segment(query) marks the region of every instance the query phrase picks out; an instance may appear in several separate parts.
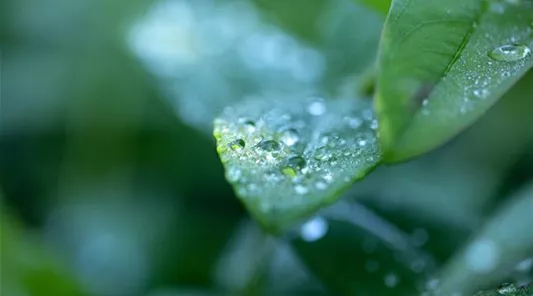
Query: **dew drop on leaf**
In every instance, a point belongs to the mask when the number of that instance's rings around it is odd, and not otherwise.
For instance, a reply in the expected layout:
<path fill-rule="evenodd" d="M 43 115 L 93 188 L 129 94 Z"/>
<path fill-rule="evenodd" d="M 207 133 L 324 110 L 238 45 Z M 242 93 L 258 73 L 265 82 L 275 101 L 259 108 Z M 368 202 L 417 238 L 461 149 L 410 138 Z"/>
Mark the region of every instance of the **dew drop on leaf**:
<path fill-rule="evenodd" d="M 245 147 L 245 141 L 242 139 L 238 139 L 229 143 L 229 147 L 234 151 L 240 151 L 244 149 Z"/>
<path fill-rule="evenodd" d="M 496 48 L 489 52 L 489 57 L 495 60 L 499 61 L 512 62 L 521 60 L 531 55 L 531 49 L 525 45 L 515 44 L 510 45 L 504 45 Z"/>
<path fill-rule="evenodd" d="M 246 131 L 250 132 L 250 133 L 255 131 L 256 130 L 256 126 L 254 121 L 250 120 L 245 120 L 244 123 L 243 123 L 246 130 Z"/>
<path fill-rule="evenodd" d="M 280 137 L 280 141 L 282 141 L 285 145 L 290 146 L 292 146 L 296 144 L 299 140 L 299 136 L 298 132 L 294 129 L 287 129 L 283 131 L 282 130 Z"/>
<path fill-rule="evenodd" d="M 325 103 L 323 99 L 316 99 L 310 103 L 307 107 L 308 113 L 314 116 L 318 116 L 323 115 L 326 111 L 326 107 Z"/>
<path fill-rule="evenodd" d="M 287 160 L 286 164 L 282 167 L 281 172 L 285 175 L 289 177 L 294 177 L 305 167 L 306 163 L 304 159 L 300 156 L 293 156 Z"/>
<path fill-rule="evenodd" d="M 309 192 L 308 188 L 303 185 L 299 184 L 298 184 L 294 186 L 294 189 L 297 194 L 303 195 Z"/>
<path fill-rule="evenodd" d="M 228 180 L 229 181 L 234 183 L 238 181 L 241 177 L 242 175 L 242 171 L 239 169 L 235 167 L 232 167 L 227 170 L 226 176 Z"/>
<path fill-rule="evenodd" d="M 325 190 L 327 188 L 327 184 L 325 182 L 319 181 L 315 183 L 315 187 L 320 190 Z"/>
<path fill-rule="evenodd" d="M 353 129 L 358 129 L 363 124 L 363 120 L 357 117 L 346 117 L 346 119 L 345 120 L 349 127 Z"/>
<path fill-rule="evenodd" d="M 501 295 L 508 295 L 512 293 L 516 293 L 518 290 L 516 286 L 514 284 L 510 283 L 503 283 L 498 289 L 498 293 Z"/>
<path fill-rule="evenodd" d="M 257 146 L 258 148 L 267 151 L 275 151 L 280 149 L 280 146 L 278 142 L 274 140 L 263 140 L 259 142 Z"/>

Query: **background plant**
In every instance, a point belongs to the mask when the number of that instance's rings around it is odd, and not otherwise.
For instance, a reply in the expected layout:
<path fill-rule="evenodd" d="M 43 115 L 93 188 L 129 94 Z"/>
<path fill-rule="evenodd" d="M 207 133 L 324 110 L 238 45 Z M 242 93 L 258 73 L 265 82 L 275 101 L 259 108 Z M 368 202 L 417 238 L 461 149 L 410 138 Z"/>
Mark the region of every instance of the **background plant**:
<path fill-rule="evenodd" d="M 420 295 L 425 293 L 474 295 L 479 290 L 493 290 L 479 295 L 530 295 L 533 238 L 528 228 L 533 210 L 531 86 L 532 6 L 531 1 L 398 1 L 388 2 L 335 0 L 247 1 L 56 1 L 52 3 L 8 2 L 2 28 L 2 89 L 0 151 L 0 184 L 2 188 L 1 295 Z M 236 194 L 259 223 L 250 221 Z M 224 171 L 214 151 L 213 128 Z"/>

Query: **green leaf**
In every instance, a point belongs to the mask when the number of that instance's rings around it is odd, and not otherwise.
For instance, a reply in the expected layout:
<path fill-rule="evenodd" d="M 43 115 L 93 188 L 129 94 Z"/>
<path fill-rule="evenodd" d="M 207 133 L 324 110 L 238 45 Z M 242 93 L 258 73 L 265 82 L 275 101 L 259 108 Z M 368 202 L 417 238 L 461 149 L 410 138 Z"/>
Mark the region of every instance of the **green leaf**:
<path fill-rule="evenodd" d="M 354 0 L 354 2 L 359 2 L 376 11 L 386 16 L 388 12 L 391 4 L 391 0 Z"/>
<path fill-rule="evenodd" d="M 529 296 L 533 295 L 533 288 L 530 286 L 525 286 L 517 287 L 516 285 L 512 284 L 503 284 L 499 289 L 495 290 L 478 292 L 473 296 L 503 296 L 501 295 L 508 296 Z"/>
<path fill-rule="evenodd" d="M 380 159 L 380 148 L 377 142 L 375 129 L 377 125 L 369 102 L 346 99 L 326 101 L 320 98 L 299 96 L 298 98 L 270 99 L 260 98 L 246 101 L 234 108 L 226 108 L 221 117 L 215 120 L 215 128 L 214 135 L 217 141 L 217 150 L 225 166 L 227 179 L 232 183 L 238 195 L 247 207 L 268 230 L 276 232 L 310 214 L 322 207 L 331 203 L 356 180 L 362 178 L 377 165 Z"/>
<path fill-rule="evenodd" d="M 533 6 L 530 1 L 473 1 L 452 0 L 448 1 L 432 0 L 398 0 L 393 2 L 382 36 L 378 61 L 379 67 L 375 105 L 380 124 L 380 138 L 384 152 L 384 162 L 400 161 L 421 154 L 442 144 L 472 123 L 492 106 L 533 64 L 530 48 L 533 44 L 532 27 L 533 15 Z"/>
<path fill-rule="evenodd" d="M 466 247 L 466 248 L 457 254 L 441 272 L 439 288 L 437 288 L 436 295 L 451 295 L 456 292 L 467 294 L 489 287 L 506 280 L 511 273 L 525 269 L 525 273 L 529 267 L 522 268 L 521 265 L 530 265 L 530 263 L 519 263 L 529 261 L 533 255 L 533 233 L 531 229 L 531 213 L 533 213 L 533 183 L 514 196 L 509 203 L 496 213 Z"/>
<path fill-rule="evenodd" d="M 300 236 L 292 241 L 292 245 L 302 260 L 308 267 L 328 288 L 333 295 L 415 295 L 418 290 L 418 286 L 425 281 L 434 270 L 435 262 L 431 256 L 413 244 L 410 236 L 383 218 L 361 205 L 341 202 L 325 210 L 323 214 L 327 219 L 320 217 L 314 218 L 300 228 Z"/>

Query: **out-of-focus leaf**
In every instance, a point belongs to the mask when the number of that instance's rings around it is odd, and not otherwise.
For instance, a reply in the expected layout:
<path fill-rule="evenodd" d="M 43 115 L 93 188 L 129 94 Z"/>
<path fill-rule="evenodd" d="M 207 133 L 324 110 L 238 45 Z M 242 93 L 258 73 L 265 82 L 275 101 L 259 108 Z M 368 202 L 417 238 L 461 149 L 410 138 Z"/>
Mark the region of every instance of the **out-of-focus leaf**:
<path fill-rule="evenodd" d="M 432 257 L 412 244 L 410 236 L 367 209 L 361 205 L 340 203 L 323 212 L 325 218 L 319 217 L 315 218 L 306 223 L 300 228 L 298 237 L 292 241 L 292 245 L 302 260 L 319 279 L 336 295 L 415 295 L 418 291 L 419 285 L 425 281 L 434 269 L 434 262 Z"/>
<path fill-rule="evenodd" d="M 222 254 L 215 270 L 215 281 L 220 289 L 230 295 L 325 295 L 324 289 L 315 278 L 311 276 L 305 267 L 298 259 L 289 245 L 281 239 L 277 239 L 267 235 L 252 220 L 246 219 L 240 226 Z"/>
<path fill-rule="evenodd" d="M 389 9 L 391 5 L 391 0 L 352 0 L 352 1 L 356 2 L 360 3 L 359 2 L 380 13 L 383 15 L 387 15 L 389 11 Z"/>
<path fill-rule="evenodd" d="M 530 228 L 533 221 L 532 215 L 533 211 L 533 184 L 531 184 L 509 201 L 509 204 L 505 206 L 492 217 L 482 230 L 448 265 L 442 272 L 439 285 L 436 290 L 436 295 L 450 295 L 456 292 L 465 293 L 473 293 L 480 289 L 486 288 L 506 280 L 507 278 L 520 262 L 533 256 L 533 233 Z"/>
<path fill-rule="evenodd" d="M 374 62 L 383 19 L 360 5 L 355 5 L 346 0 L 322 1 L 300 1 L 296 4 L 283 1 L 247 1 L 241 0 L 219 1 L 209 0 L 203 1 L 165 0 L 157 3 L 141 18 L 135 22 L 128 33 L 128 45 L 150 73 L 156 78 L 160 88 L 174 107 L 177 114 L 184 122 L 206 133 L 212 131 L 212 119 L 219 114 L 225 106 L 238 103 L 248 96 L 274 91 L 290 93 L 313 89 L 325 89 L 336 93 L 344 80 L 357 81 L 351 75 L 356 75 Z M 297 18 L 290 12 L 303 10 L 311 14 L 309 19 L 302 19 L 301 12 Z M 311 45 L 301 41 L 301 35 L 313 36 Z M 306 27 L 298 37 L 286 31 L 302 31 L 297 27 Z"/>
<path fill-rule="evenodd" d="M 399 161 L 425 152 L 441 144 L 455 135 L 485 113 L 533 64 L 530 47 L 533 43 L 531 32 L 533 8 L 530 1 L 469 1 L 455 0 L 443 2 L 438 0 L 398 0 L 393 2 L 382 36 L 379 61 L 379 69 L 375 107 L 380 123 L 380 138 L 384 151 L 384 160 L 388 162 Z"/>
<path fill-rule="evenodd" d="M 1 277 L 0 294 L 5 295 L 28 295 L 37 296 L 60 295 L 69 295 L 76 296 L 87 295 L 65 267 L 54 253 L 46 246 L 33 234 L 24 230 L 11 214 L 0 206 L 0 259 Z"/>
<path fill-rule="evenodd" d="M 369 102 L 343 99 L 327 101 L 321 98 L 299 96 L 295 98 L 275 99 L 264 98 L 249 100 L 235 107 L 228 107 L 216 121 L 214 134 L 217 141 L 217 150 L 226 169 L 226 177 L 233 184 L 238 195 L 246 206 L 267 229 L 275 232 L 331 203 L 356 180 L 362 178 L 380 162 L 380 149 L 376 139 L 375 129 L 377 125 Z"/>
<path fill-rule="evenodd" d="M 500 288 L 496 290 L 484 291 L 476 293 L 474 296 L 525 296 L 529 296 L 533 295 L 533 287 L 529 286 L 523 286 L 517 287 L 516 285 L 512 284 L 505 284 L 500 287 Z"/>

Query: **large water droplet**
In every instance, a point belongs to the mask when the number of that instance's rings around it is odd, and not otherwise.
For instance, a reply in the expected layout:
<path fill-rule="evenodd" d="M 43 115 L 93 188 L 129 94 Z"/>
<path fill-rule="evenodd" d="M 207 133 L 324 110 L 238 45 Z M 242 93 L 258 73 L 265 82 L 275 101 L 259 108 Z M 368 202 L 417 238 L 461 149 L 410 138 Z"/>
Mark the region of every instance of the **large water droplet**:
<path fill-rule="evenodd" d="M 295 177 L 298 173 L 300 171 L 305 167 L 306 163 L 304 159 L 299 156 L 295 156 L 288 159 L 285 165 L 281 168 L 281 172 L 285 175 L 291 177 Z"/>
<path fill-rule="evenodd" d="M 294 145 L 300 140 L 298 132 L 294 129 L 287 129 L 281 132 L 280 139 L 284 144 L 288 146 L 292 146 Z"/>
<path fill-rule="evenodd" d="M 257 147 L 263 150 L 268 151 L 275 151 L 280 149 L 280 146 L 278 142 L 274 140 L 261 140 L 257 145 Z"/>
<path fill-rule="evenodd" d="M 514 284 L 510 283 L 505 283 L 501 285 L 498 290 L 498 293 L 502 295 L 507 295 L 511 293 L 515 293 L 518 292 L 518 289 Z"/>
<path fill-rule="evenodd" d="M 496 48 L 489 52 L 489 57 L 495 60 L 508 62 L 512 62 L 516 61 L 521 60 L 531 55 L 531 49 L 525 45 L 517 44 L 510 45 L 504 45 Z"/>
<path fill-rule="evenodd" d="M 245 147 L 245 141 L 242 139 L 238 139 L 229 143 L 229 147 L 234 151 L 240 151 L 244 149 Z"/>
<path fill-rule="evenodd" d="M 328 230 L 328 223 L 324 218 L 320 217 L 316 217 L 311 220 L 307 222 L 301 227 L 300 231 L 300 235 L 303 240 L 307 242 L 313 242 L 318 240 L 324 237 Z"/>

